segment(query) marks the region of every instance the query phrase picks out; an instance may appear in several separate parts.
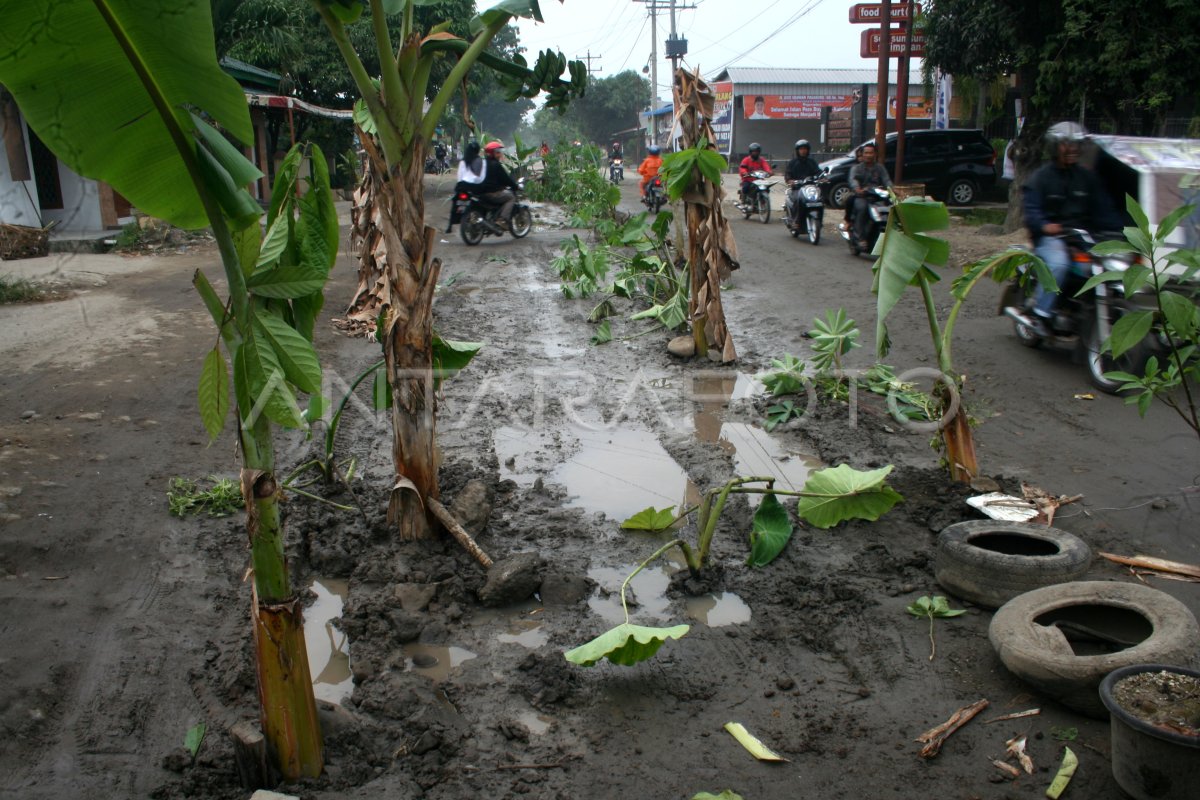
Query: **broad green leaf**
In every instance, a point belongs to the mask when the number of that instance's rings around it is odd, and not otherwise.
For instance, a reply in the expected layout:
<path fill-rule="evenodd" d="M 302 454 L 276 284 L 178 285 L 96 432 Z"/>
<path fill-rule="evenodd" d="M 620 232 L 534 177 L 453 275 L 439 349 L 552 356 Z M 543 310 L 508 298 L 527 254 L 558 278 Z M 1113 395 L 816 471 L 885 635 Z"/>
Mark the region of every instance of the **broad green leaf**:
<path fill-rule="evenodd" d="M 774 494 L 766 494 L 762 499 L 753 517 L 750 538 L 751 551 L 747 561 L 749 566 L 766 566 L 778 557 L 792 536 L 793 526 L 787 510 L 779 501 Z"/>
<path fill-rule="evenodd" d="M 675 520 L 674 508 L 670 507 L 659 510 L 649 507 L 622 521 L 620 528 L 628 530 L 644 530 L 656 532 L 667 529 Z"/>
<path fill-rule="evenodd" d="M 928 596 L 922 596 L 906 607 L 906 611 L 912 615 L 918 617 L 928 617 L 932 611 L 931 598 Z"/>
<path fill-rule="evenodd" d="M 303 417 L 304 421 L 310 426 L 319 420 L 323 419 L 328 408 L 328 404 L 322 394 L 314 394 L 309 397 L 309 404 L 304 410 Z"/>
<path fill-rule="evenodd" d="M 806 494 L 798 500 L 797 513 L 801 519 L 818 528 L 827 529 L 849 519 L 875 520 L 904 498 L 883 482 L 892 469 L 890 465 L 876 470 L 858 471 L 844 464 L 812 473 L 802 490 Z"/>
<path fill-rule="evenodd" d="M 1122 280 L 1126 296 L 1132 296 L 1143 286 L 1148 278 L 1152 277 L 1153 273 L 1148 267 L 1140 264 L 1131 264 L 1125 271 L 1122 276 Z"/>
<path fill-rule="evenodd" d="M 1191 339 L 1200 321 L 1200 310 L 1193 301 L 1173 291 L 1161 291 L 1159 295 L 1159 301 L 1168 322 L 1178 336 L 1187 339 Z"/>
<path fill-rule="evenodd" d="M 893 206 L 897 213 L 905 233 L 910 235 L 919 234 L 927 231 L 949 229 L 949 214 L 944 203 L 924 200 L 923 198 L 909 198 Z"/>
<path fill-rule="evenodd" d="M 202 722 L 189 729 L 186 733 L 183 745 L 194 760 L 197 755 L 206 734 L 206 724 Z"/>
<path fill-rule="evenodd" d="M 357 126 L 370 135 L 376 135 L 378 130 L 377 124 L 365 101 L 360 98 L 355 101 L 353 108 L 353 120 Z"/>
<path fill-rule="evenodd" d="M 299 334 L 309 341 L 313 340 L 316 320 L 323 307 L 325 299 L 323 292 L 319 291 L 312 294 L 292 299 L 292 308 L 294 324 Z"/>
<path fill-rule="evenodd" d="M 195 149 L 196 160 L 199 174 L 207 194 L 216 200 L 224 216 L 229 219 L 234 230 L 252 226 L 262 216 L 262 209 L 245 188 L 237 186 L 227 170 L 222 166 L 214 155 L 202 145 L 197 145 Z"/>
<path fill-rule="evenodd" d="M 1100 242 L 1093 246 L 1090 252 L 1094 255 L 1099 256 L 1110 256 L 1138 252 L 1137 249 L 1126 241 L 1113 239 L 1112 240 Z"/>
<path fill-rule="evenodd" d="M 1125 314 L 1112 326 L 1109 342 L 1113 357 L 1117 358 L 1140 343 L 1146 336 L 1152 327 L 1154 314 L 1149 311 L 1138 311 Z"/>
<path fill-rule="evenodd" d="M 238 412 L 244 424 L 253 424 L 255 414 L 261 413 L 271 420 L 286 427 L 299 428 L 304 427 L 302 415 L 289 386 L 283 369 L 269 343 L 261 339 L 258 333 L 260 326 L 254 325 L 234 352 L 234 388 L 238 403 Z"/>
<path fill-rule="evenodd" d="M 191 137 L 193 122 L 186 108 L 202 109 L 241 142 L 252 142 L 253 134 L 244 94 L 235 80 L 220 69 L 215 56 L 210 2 L 172 3 L 168 10 L 160 0 L 24 0 L 5 4 L 0 54 L 0 82 L 14 95 L 29 125 L 55 154 L 80 175 L 106 181 L 143 212 L 191 230 L 210 224 L 177 142 Z"/>
<path fill-rule="evenodd" d="M 667 639 L 680 639 L 691 627 L 685 624 L 666 628 L 655 628 L 624 623 L 611 629 L 585 644 L 565 653 L 565 658 L 571 662 L 588 668 L 604 658 L 615 664 L 631 666 L 652 657 Z"/>
<path fill-rule="evenodd" d="M 1181 220 L 1191 215 L 1196 207 L 1193 205 L 1184 205 L 1169 213 L 1158 225 L 1155 237 L 1158 241 L 1163 241 L 1167 239 L 1179 224 Z"/>
<path fill-rule="evenodd" d="M 391 409 L 392 405 L 392 392 L 386 369 L 376 369 L 374 373 L 372 388 L 372 406 L 375 411 L 386 411 Z"/>
<path fill-rule="evenodd" d="M 288 152 L 276 171 L 275 178 L 272 187 L 272 193 L 268 209 L 267 223 L 268 227 L 272 226 L 285 209 L 289 208 L 295 197 L 301 162 L 303 158 L 303 147 L 294 145 Z"/>
<path fill-rule="evenodd" d="M 725 790 L 716 795 L 708 792 L 701 792 L 693 796 L 692 800 L 745 800 L 742 796 L 737 794 L 731 790 Z"/>
<path fill-rule="evenodd" d="M 247 280 L 247 286 L 252 293 L 266 298 L 287 299 L 306 297 L 322 290 L 327 280 L 326 276 L 318 271 L 302 265 L 280 265 L 272 268 L 256 271 Z"/>
<path fill-rule="evenodd" d="M 711 183 L 715 185 L 720 185 L 722 172 L 726 169 L 728 165 L 725 159 L 715 151 L 703 147 L 698 149 L 696 163 L 702 175 Z"/>
<path fill-rule="evenodd" d="M 260 225 L 250 225 L 231 231 L 232 236 L 242 270 L 243 276 L 248 278 L 254 271 L 260 250 L 263 236 Z"/>
<path fill-rule="evenodd" d="M 269 343 L 283 369 L 288 381 L 309 394 L 318 394 L 321 388 L 321 370 L 316 352 L 311 342 L 304 337 L 281 318 L 269 313 L 260 313 L 255 316 L 256 333 Z"/>
<path fill-rule="evenodd" d="M 1149 232 L 1149 221 L 1144 211 L 1138 202 L 1134 199 L 1132 195 L 1126 195 L 1126 209 L 1138 230 Z"/>
<path fill-rule="evenodd" d="M 752 756 L 761 761 L 784 762 L 789 760 L 774 752 L 748 731 L 741 723 L 729 722 L 724 725 L 724 729 L 732 735 Z"/>
<path fill-rule="evenodd" d="M 922 234 L 913 234 L 913 238 L 923 244 L 927 249 L 924 263 L 939 266 L 945 266 L 949 258 L 949 243 L 943 239 Z M 933 272 L 933 280 L 941 279 Z"/>
<path fill-rule="evenodd" d="M 289 214 L 283 214 L 275 218 L 269 225 L 265 236 L 262 241 L 261 248 L 255 263 L 256 270 L 261 270 L 265 267 L 277 261 L 287 247 L 291 220 Z M 278 194 L 278 189 L 272 195 Z"/>
<path fill-rule="evenodd" d="M 263 173 L 236 147 L 222 134 L 198 116 L 192 113 L 191 117 L 199 138 L 229 175 L 235 185 L 241 189 L 263 177 Z"/>
<path fill-rule="evenodd" d="M 945 596 L 937 595 L 933 597 L 931 609 L 934 616 L 939 617 L 951 617 L 963 614 L 966 610 L 960 609 L 955 610 L 950 608 L 948 599 Z"/>
<path fill-rule="evenodd" d="M 229 389 L 227 367 L 223 355 L 217 345 L 206 356 L 203 363 L 198 389 L 198 398 L 201 420 L 209 436 L 210 442 L 218 437 L 222 430 L 229 412 Z"/>
<path fill-rule="evenodd" d="M 610 342 L 612 338 L 611 326 L 610 321 L 606 319 L 598 325 L 590 341 L 592 345 L 601 345 Z"/>
<path fill-rule="evenodd" d="M 875 285 L 874 290 L 877 295 L 877 351 L 880 358 L 886 356 L 888 339 L 885 320 L 922 267 L 928 251 L 927 245 L 906 235 L 889 222 L 889 227 L 882 241 L 880 254 L 875 264 Z"/>
<path fill-rule="evenodd" d="M 440 387 L 445 380 L 453 377 L 460 371 L 466 367 L 484 345 L 482 342 L 473 342 L 450 340 L 446 340 L 434 333 L 432 340 L 432 364 L 435 382 L 435 388 Z"/>
<path fill-rule="evenodd" d="M 307 191 L 298 202 L 300 209 L 300 219 L 297 227 L 302 263 L 328 273 L 335 262 L 339 243 L 338 220 L 329 178 L 327 163 L 320 149 L 313 143 L 310 155 L 313 174 Z"/>
<path fill-rule="evenodd" d="M 480 13 L 470 20 L 469 27 L 472 36 L 476 35 L 484 28 L 512 17 L 532 18 L 538 22 L 543 22 L 538 0 L 503 0 L 503 1 Z"/>

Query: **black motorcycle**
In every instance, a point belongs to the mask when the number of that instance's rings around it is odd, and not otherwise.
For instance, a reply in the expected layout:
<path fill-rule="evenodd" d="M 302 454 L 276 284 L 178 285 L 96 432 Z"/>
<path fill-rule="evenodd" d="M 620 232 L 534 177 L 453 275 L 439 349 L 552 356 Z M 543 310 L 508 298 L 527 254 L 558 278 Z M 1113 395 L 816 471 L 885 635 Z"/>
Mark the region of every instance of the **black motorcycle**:
<path fill-rule="evenodd" d="M 467 245 L 477 245 L 487 236 L 503 236 L 505 230 L 497 224 L 496 219 L 500 207 L 487 202 L 478 195 L 467 191 L 460 191 L 455 195 L 456 213 L 460 220 L 460 236 Z M 529 206 L 522 202 L 524 180 L 518 179 L 517 199 L 508 222 L 507 230 L 515 239 L 524 238 L 532 229 L 532 216 Z"/>
<path fill-rule="evenodd" d="M 1101 349 L 1114 325 L 1125 315 L 1135 311 L 1152 311 L 1156 309 L 1153 293 L 1139 293 L 1127 298 L 1122 281 L 1103 282 L 1080 296 L 1075 296 L 1089 278 L 1107 271 L 1124 272 L 1131 263 L 1129 254 L 1096 257 L 1090 251 L 1096 240 L 1086 230 L 1068 229 L 1061 234 L 1070 254 L 1072 269 L 1060 289 L 1055 318 L 1037 325 L 1034 319 L 1034 298 L 1026 293 L 1021 281 L 1015 280 L 1004 290 L 998 312 L 1013 320 L 1015 334 L 1022 344 L 1034 348 L 1047 344 L 1074 350 L 1077 357 L 1086 362 L 1091 383 L 1104 393 L 1115 394 L 1124 382 L 1105 377 L 1105 373 L 1117 371 L 1141 375 L 1150 356 L 1166 352 L 1161 331 L 1151 329 L 1140 343 L 1116 358 Z M 1049 330 L 1050 336 L 1043 336 L 1039 331 Z"/>
<path fill-rule="evenodd" d="M 662 177 L 656 176 L 647 183 L 645 192 L 640 201 L 649 208 L 656 215 L 667 200 L 661 178 Z"/>
<path fill-rule="evenodd" d="M 890 194 L 885 188 L 875 187 L 866 191 L 865 196 L 869 203 L 869 225 L 866 233 L 865 246 L 859 242 L 857 233 L 854 229 L 854 216 L 852 212 L 849 222 L 840 229 L 840 234 L 847 243 L 852 254 L 856 256 L 862 253 L 871 253 L 879 237 L 885 229 L 892 204 Z"/>
<path fill-rule="evenodd" d="M 615 157 L 610 160 L 609 179 L 613 184 L 620 184 L 623 180 L 623 159 L 620 157 Z"/>
<path fill-rule="evenodd" d="M 785 196 L 785 214 L 784 221 L 793 237 L 799 238 L 803 233 L 814 246 L 820 241 L 824 210 L 824 205 L 821 199 L 821 176 L 812 176 L 804 179 L 789 182 L 789 189 Z"/>

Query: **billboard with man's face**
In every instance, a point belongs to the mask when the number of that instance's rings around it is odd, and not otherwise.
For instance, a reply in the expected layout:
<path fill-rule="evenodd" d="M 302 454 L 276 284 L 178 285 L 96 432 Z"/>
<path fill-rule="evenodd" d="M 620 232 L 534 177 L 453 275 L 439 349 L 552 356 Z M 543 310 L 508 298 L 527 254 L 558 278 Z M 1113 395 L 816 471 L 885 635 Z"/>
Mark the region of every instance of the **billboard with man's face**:
<path fill-rule="evenodd" d="M 836 110 L 845 110 L 850 108 L 853 102 L 853 92 L 831 94 L 779 95 L 743 95 L 743 114 L 745 119 L 820 119 L 822 107 L 829 106 Z M 909 95 L 908 119 L 924 119 L 930 117 L 932 104 L 922 96 Z M 874 119 L 876 98 L 873 94 L 868 101 L 868 117 Z M 895 97 L 890 97 L 888 107 L 888 118 L 895 118 Z"/>

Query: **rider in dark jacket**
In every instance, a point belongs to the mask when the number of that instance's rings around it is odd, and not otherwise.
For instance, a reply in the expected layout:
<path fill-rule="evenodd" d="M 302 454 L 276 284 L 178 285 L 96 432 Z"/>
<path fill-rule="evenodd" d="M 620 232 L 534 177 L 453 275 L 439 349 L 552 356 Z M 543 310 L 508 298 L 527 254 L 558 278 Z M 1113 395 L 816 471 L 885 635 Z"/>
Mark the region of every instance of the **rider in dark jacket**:
<path fill-rule="evenodd" d="M 794 144 L 795 156 L 786 166 L 785 176 L 788 181 L 800 180 L 820 174 L 821 169 L 815 160 L 810 157 L 810 144 L 807 140 L 801 139 Z"/>

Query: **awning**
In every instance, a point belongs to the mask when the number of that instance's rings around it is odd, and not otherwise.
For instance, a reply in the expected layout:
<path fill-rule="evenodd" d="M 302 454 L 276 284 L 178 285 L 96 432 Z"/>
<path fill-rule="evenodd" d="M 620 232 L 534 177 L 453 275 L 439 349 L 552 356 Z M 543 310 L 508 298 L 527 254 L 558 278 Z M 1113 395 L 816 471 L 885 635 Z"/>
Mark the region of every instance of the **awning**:
<path fill-rule="evenodd" d="M 304 101 L 298 98 L 273 94 L 246 92 L 247 103 L 251 106 L 271 108 L 290 109 L 324 117 L 348 120 L 352 119 L 352 111 L 348 110 L 331 109 Z"/>
<path fill-rule="evenodd" d="M 673 114 L 674 108 L 673 104 L 668 104 L 664 105 L 657 109 L 646 113 L 645 116 L 660 116 Z"/>

